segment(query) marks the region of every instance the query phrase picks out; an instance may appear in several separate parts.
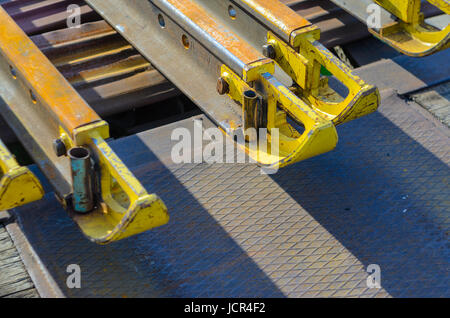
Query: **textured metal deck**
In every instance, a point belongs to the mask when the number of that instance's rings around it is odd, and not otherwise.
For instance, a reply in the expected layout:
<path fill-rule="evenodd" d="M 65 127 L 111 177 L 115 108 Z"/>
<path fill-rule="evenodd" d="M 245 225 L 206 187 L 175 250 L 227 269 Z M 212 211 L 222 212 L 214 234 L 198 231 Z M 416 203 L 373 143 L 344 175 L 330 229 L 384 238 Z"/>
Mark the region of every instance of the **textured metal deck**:
<path fill-rule="evenodd" d="M 237 297 L 364 296 L 369 297 L 450 296 L 450 248 L 449 244 L 450 206 L 450 151 L 448 130 L 443 129 L 417 112 L 415 104 L 409 104 L 384 90 L 383 104 L 379 112 L 340 127 L 340 143 L 335 151 L 286 168 L 274 176 L 262 175 L 256 166 L 243 164 L 198 164 L 170 165 L 167 156 L 170 149 L 169 139 L 173 126 L 167 126 L 114 142 L 113 147 L 149 190 L 162 196 L 171 213 L 171 222 L 166 226 L 108 246 L 98 246 L 86 241 L 50 193 L 43 201 L 16 210 L 24 232 L 46 268 L 66 296 L 170 297 L 233 296 Z M 82 288 L 69 290 L 65 286 L 68 264 L 80 264 L 82 272 Z M 368 264 L 380 264 L 382 289 L 369 289 L 366 285 Z M 175 125 L 192 126 L 192 119 Z"/>

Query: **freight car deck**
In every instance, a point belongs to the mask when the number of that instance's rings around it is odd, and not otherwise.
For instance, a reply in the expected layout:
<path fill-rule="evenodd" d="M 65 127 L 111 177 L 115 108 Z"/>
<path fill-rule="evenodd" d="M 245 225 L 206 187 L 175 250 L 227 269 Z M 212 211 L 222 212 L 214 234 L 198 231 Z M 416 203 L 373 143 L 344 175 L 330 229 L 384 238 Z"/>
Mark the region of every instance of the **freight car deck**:
<path fill-rule="evenodd" d="M 58 204 L 49 185 L 44 200 L 10 211 L 14 218 L 0 217 L 10 235 L 0 229 L 0 248 L 9 251 L 0 261 L 1 275 L 9 278 L 0 288 L 1 296 L 36 296 L 29 277 L 19 262 L 16 247 L 41 296 L 191 297 L 212 296 L 254 297 L 357 296 L 368 297 L 449 296 L 448 200 L 449 194 L 449 129 L 441 124 L 449 121 L 447 50 L 429 58 L 416 60 L 394 54 L 391 60 L 381 60 L 357 70 L 363 78 L 379 87 L 383 100 L 379 111 L 369 117 L 339 127 L 340 143 L 336 151 L 286 168 L 274 175 L 261 175 L 259 167 L 249 164 L 195 164 L 173 165 L 170 158 L 170 135 L 174 128 L 185 127 L 192 131 L 194 120 L 201 119 L 205 127 L 213 125 L 206 116 L 198 116 L 111 142 L 111 146 L 120 156 L 149 192 L 158 192 L 171 212 L 171 223 L 158 229 L 102 248 L 86 241 Z M 70 35 L 68 29 L 57 30 L 64 21 L 63 15 L 48 16 L 48 8 L 34 8 L 29 14 L 39 24 L 23 24 L 33 39 L 78 91 L 96 89 L 105 82 L 94 80 L 99 74 L 114 86 L 131 77 L 109 77 L 110 65 L 99 67 L 91 82 L 79 85 L 76 74 L 68 72 L 63 63 L 70 63 L 71 43 L 62 49 L 50 42 L 59 35 Z M 365 37 L 366 31 L 355 20 L 325 1 L 315 1 L 316 6 L 309 6 L 312 1 L 283 1 L 322 27 L 326 45 L 334 46 Z M 82 289 L 70 289 L 66 287 L 67 267 L 71 264 L 81 265 Z M 380 265 L 382 289 L 368 288 L 366 281 L 370 264 Z M 10 13 L 20 25 L 21 14 L 14 17 L 14 7 L 26 2 L 63 8 L 66 1 L 51 0 L 40 3 L 26 0 L 10 2 Z M 103 28 L 104 33 L 94 40 L 111 36 L 133 61 L 140 58 L 108 28 Z M 376 54 L 364 52 L 364 41 L 351 45 L 354 61 L 377 58 Z M 120 69 L 133 76 L 134 66 L 150 76 L 162 77 L 145 62 Z M 83 14 L 101 29 L 104 24 L 87 6 Z M 155 83 L 170 91 L 164 99 L 179 93 L 162 78 Z M 110 104 L 97 96 L 97 102 L 103 103 L 103 108 L 92 102 L 97 111 L 106 110 L 115 112 L 118 107 L 106 108 Z M 137 95 L 143 104 L 152 102 L 152 95 Z M 116 99 L 119 109 L 130 106 L 122 99 Z M 101 90 L 115 99 L 117 90 Z M 93 45 L 84 48 L 89 61 Z M 140 88 L 156 91 L 151 85 Z M 82 62 L 77 72 L 85 72 Z M 47 183 L 40 174 L 43 185 Z"/>
<path fill-rule="evenodd" d="M 375 76 L 375 70 L 391 70 L 391 76 L 377 81 L 382 97 L 381 107 L 376 113 L 338 128 L 341 138 L 336 151 L 290 166 L 273 175 L 262 175 L 258 166 L 247 164 L 194 164 L 174 165 L 170 163 L 170 135 L 173 128 L 182 126 L 193 129 L 193 118 L 112 142 L 112 146 L 149 191 L 158 191 L 172 212 L 171 224 L 104 248 L 86 241 L 49 192 L 43 200 L 15 210 L 14 214 L 22 228 L 13 230 L 13 234 L 22 231 L 41 262 L 41 266 L 28 266 L 30 270 L 47 272 L 54 282 L 49 284 L 41 281 L 37 287 L 43 295 L 57 294 L 66 296 L 173 297 L 231 296 L 236 297 L 285 297 L 326 296 L 377 297 L 450 296 L 449 266 L 450 254 L 448 242 L 450 157 L 449 130 L 426 113 L 418 104 L 406 101 L 390 88 L 397 87 L 403 94 L 448 80 L 448 72 L 431 66 L 448 59 L 448 52 L 443 52 L 420 61 L 423 67 L 413 67 L 416 60 L 408 58 L 381 61 L 359 69 L 357 73 L 364 77 Z M 67 289 L 66 284 L 66 267 L 71 264 L 80 264 L 83 280 L 82 289 Z M 366 287 L 367 269 L 370 264 L 378 264 L 381 269 L 381 289 Z M 208 126 L 209 120 L 203 116 L 204 127 Z"/>

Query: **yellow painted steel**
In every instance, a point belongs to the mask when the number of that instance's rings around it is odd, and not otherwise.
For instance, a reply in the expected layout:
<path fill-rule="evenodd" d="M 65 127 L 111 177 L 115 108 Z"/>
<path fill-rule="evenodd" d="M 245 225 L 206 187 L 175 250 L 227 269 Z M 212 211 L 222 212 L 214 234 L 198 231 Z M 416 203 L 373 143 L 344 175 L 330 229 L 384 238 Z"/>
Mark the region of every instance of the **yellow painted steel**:
<path fill-rule="evenodd" d="M 260 74 L 259 80 L 264 86 L 267 96 L 268 109 L 267 118 L 267 143 L 263 140 L 264 148 L 260 142 L 253 147 L 247 144 L 241 146 L 250 157 L 261 165 L 273 168 L 280 168 L 311 157 L 330 151 L 335 148 L 338 140 L 336 129 L 332 122 L 319 115 L 307 104 L 299 98 L 288 88 L 279 82 L 270 73 L 266 72 Z M 223 64 L 221 74 L 229 85 L 229 97 L 243 105 L 244 92 L 253 89 L 228 67 Z M 288 123 L 286 114 L 290 116 L 293 120 L 304 126 L 304 132 L 300 132 Z M 283 110 L 277 110 L 278 105 Z"/>
<path fill-rule="evenodd" d="M 373 0 L 378 4 L 394 15 L 399 18 L 399 21 L 393 24 L 382 26 L 379 30 L 371 29 L 369 30 L 380 39 L 406 55 L 419 57 L 428 55 L 447 48 L 450 46 L 450 24 L 446 26 L 443 30 L 438 30 L 431 26 L 425 23 L 423 14 L 421 12 L 421 0 Z M 439 8 L 446 14 L 450 14 L 450 5 L 448 0 L 429 0 L 429 2 Z"/>
<path fill-rule="evenodd" d="M 275 50 L 275 60 L 278 64 L 293 80 L 298 86 L 296 93 L 317 112 L 337 125 L 374 112 L 378 107 L 380 100 L 377 88 L 364 82 L 361 78 L 353 74 L 351 69 L 318 42 L 316 33 L 308 30 L 302 34 L 298 33 L 294 41 L 297 46 L 293 47 L 269 32 L 267 36 L 268 42 Z M 347 96 L 342 97 L 329 87 L 326 79 L 321 78 L 321 70 L 323 66 L 336 77 L 348 90 Z"/>
<path fill-rule="evenodd" d="M 44 113 L 48 119 L 44 124 L 48 124 L 48 129 L 55 133 L 64 144 L 67 150 L 81 145 L 90 148 L 96 165 L 95 176 L 98 184 L 95 195 L 98 199 L 96 207 L 93 211 L 86 214 L 79 214 L 66 207 L 82 231 L 91 241 L 101 244 L 105 244 L 125 238 L 167 223 L 169 219 L 166 206 L 156 194 L 149 194 L 108 145 L 105 139 L 109 138 L 109 127 L 83 99 L 5 11 L 0 6 L 0 58 L 5 59 L 14 73 L 11 81 L 21 80 L 22 86 L 33 98 L 33 108 L 24 110 L 33 113 Z M 13 207 L 19 203 L 25 203 L 42 197 L 42 189 L 32 174 L 24 168 L 20 168 L 1 143 L 0 152 L 0 164 L 2 172 L 0 209 Z M 40 140 L 42 136 L 30 134 L 30 138 L 36 139 L 38 144 L 49 145 L 54 140 Z M 70 180 L 70 175 L 52 177 Z M 20 114 L 16 119 L 21 122 Z M 68 204 L 65 199 L 62 204 Z"/>
<path fill-rule="evenodd" d="M 242 106 L 243 129 L 247 142 L 240 145 L 247 154 L 260 165 L 278 168 L 330 151 L 335 148 L 338 138 L 335 126 L 374 112 L 380 103 L 380 96 L 377 88 L 364 82 L 361 78 L 353 74 L 352 70 L 319 43 L 320 31 L 314 24 L 294 20 L 279 24 L 300 25 L 300 28 L 289 28 L 289 43 L 282 40 L 270 30 L 267 35 L 267 44 L 274 50 L 267 55 L 296 83 L 291 87 L 286 87 L 273 76 L 275 70 L 266 60 L 262 67 L 252 67 L 252 76 L 241 77 L 224 64 L 221 69 L 221 78 L 228 83 L 227 95 Z M 252 145 L 253 138 L 248 136 L 249 117 L 256 117 L 258 112 L 253 111 L 250 115 L 246 113 L 245 94 L 248 90 L 266 102 L 264 127 L 256 128 L 267 128 L 267 142 L 262 148 L 260 135 L 257 145 Z M 328 84 L 328 79 L 320 75 L 324 67 L 339 81 L 346 87 L 348 92 L 342 96 L 333 90 Z M 262 3 L 244 0 L 265 20 L 268 11 L 262 8 Z M 304 129 L 296 129 L 288 117 Z"/>
<path fill-rule="evenodd" d="M 44 191 L 38 179 L 28 168 L 20 166 L 14 158 L 0 139 L 0 210 L 7 210 L 35 201 L 39 200 L 44 196 Z"/>
<path fill-rule="evenodd" d="M 165 224 L 169 221 L 169 217 L 166 206 L 156 194 L 148 194 L 145 189 L 109 146 L 102 137 L 100 132 L 102 128 L 101 124 L 97 124 L 93 127 L 82 127 L 77 132 L 79 136 L 83 136 L 78 142 L 90 148 L 99 164 L 100 168 L 100 192 L 102 201 L 101 208 L 87 214 L 79 214 L 73 213 L 73 217 L 84 233 L 91 240 L 100 244 L 105 244 L 131 236 Z"/>

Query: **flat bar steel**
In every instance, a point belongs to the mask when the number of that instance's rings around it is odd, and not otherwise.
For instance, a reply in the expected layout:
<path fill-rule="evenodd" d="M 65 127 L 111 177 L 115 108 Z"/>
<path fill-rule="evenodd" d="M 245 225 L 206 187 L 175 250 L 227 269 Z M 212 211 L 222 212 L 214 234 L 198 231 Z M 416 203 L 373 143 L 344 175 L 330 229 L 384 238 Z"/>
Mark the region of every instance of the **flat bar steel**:
<path fill-rule="evenodd" d="M 449 47 L 450 43 L 450 24 L 441 25 L 437 28 L 427 24 L 427 19 L 424 20 L 424 14 L 421 0 L 408 1 L 404 0 L 380 0 L 368 1 L 350 0 L 346 1 L 340 0 L 333 0 L 334 3 L 343 7 L 344 9 L 358 17 L 363 23 L 367 24 L 369 31 L 378 38 L 402 53 L 409 56 L 420 57 L 436 53 Z M 447 0 L 440 0 L 436 1 L 428 1 L 446 14 L 450 13 L 449 5 Z M 440 20 L 441 24 L 446 20 Z"/>

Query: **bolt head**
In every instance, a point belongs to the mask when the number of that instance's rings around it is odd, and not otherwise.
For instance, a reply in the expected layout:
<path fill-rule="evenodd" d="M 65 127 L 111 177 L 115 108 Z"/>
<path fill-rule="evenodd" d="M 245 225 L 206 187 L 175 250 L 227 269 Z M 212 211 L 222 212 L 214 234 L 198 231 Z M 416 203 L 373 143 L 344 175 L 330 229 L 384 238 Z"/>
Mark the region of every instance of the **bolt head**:
<path fill-rule="evenodd" d="M 221 95 L 223 95 L 229 93 L 229 86 L 228 82 L 222 77 L 218 79 L 217 86 L 217 92 Z"/>
<path fill-rule="evenodd" d="M 59 157 L 66 155 L 67 151 L 66 147 L 64 143 L 61 139 L 55 139 L 53 142 L 53 147 L 55 154 Z"/>
<path fill-rule="evenodd" d="M 274 46 L 270 44 L 265 44 L 264 46 L 263 44 L 262 52 L 264 56 L 271 59 L 275 59 L 276 56 L 276 52 Z"/>

